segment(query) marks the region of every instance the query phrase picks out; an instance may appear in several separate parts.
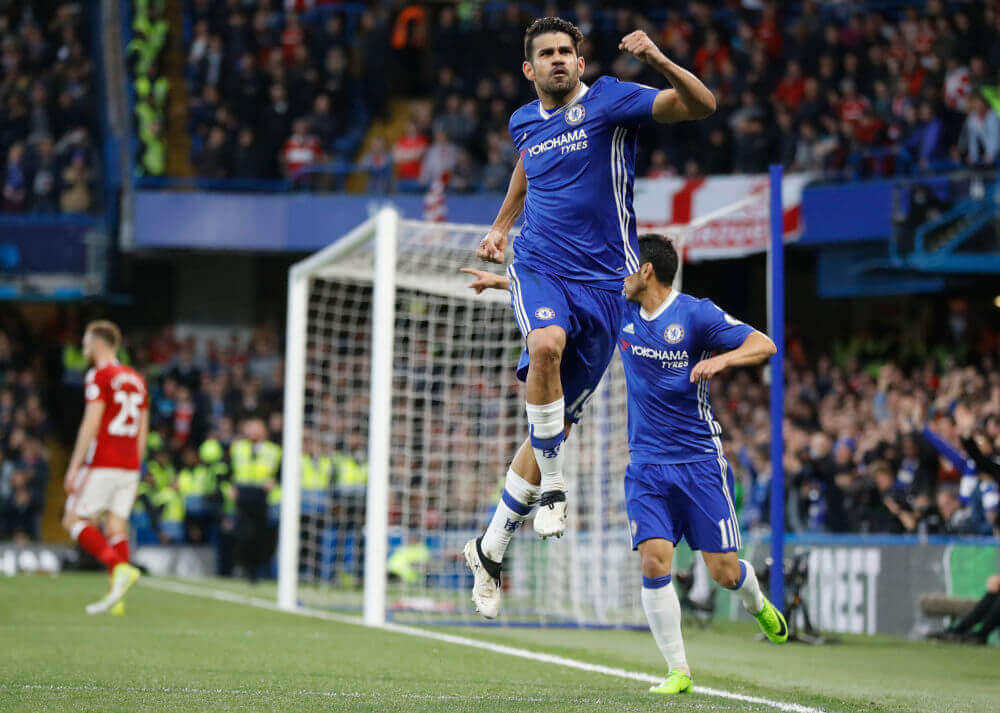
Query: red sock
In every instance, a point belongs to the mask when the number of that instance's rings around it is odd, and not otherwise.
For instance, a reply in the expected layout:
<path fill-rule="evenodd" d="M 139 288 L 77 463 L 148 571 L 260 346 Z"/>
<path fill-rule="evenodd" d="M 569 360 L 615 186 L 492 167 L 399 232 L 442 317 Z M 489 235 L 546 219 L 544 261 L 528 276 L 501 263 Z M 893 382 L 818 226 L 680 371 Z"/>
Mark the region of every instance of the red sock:
<path fill-rule="evenodd" d="M 109 543 L 112 548 L 118 555 L 121 561 L 128 563 L 130 560 L 129 544 L 128 539 L 126 536 L 117 535 L 119 536 L 113 536 L 109 541 Z"/>
<path fill-rule="evenodd" d="M 94 525 L 86 524 L 76 535 L 76 539 L 80 546 L 108 568 L 109 574 L 116 565 L 122 562 L 118 552 L 110 546 L 101 532 Z"/>

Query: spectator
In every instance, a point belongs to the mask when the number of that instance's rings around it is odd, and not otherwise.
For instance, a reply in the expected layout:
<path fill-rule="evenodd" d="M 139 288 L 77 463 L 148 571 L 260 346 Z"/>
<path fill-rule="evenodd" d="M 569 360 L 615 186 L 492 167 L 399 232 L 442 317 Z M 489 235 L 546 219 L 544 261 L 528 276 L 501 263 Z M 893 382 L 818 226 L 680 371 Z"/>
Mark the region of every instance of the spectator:
<path fill-rule="evenodd" d="M 406 124 L 403 135 L 395 143 L 393 149 L 393 160 L 396 167 L 397 178 L 403 181 L 415 181 L 420 178 L 422 162 L 429 143 L 426 138 L 418 129 L 416 123 L 411 121 Z"/>
<path fill-rule="evenodd" d="M 1000 119 L 997 115 L 988 105 L 981 95 L 976 94 L 969 100 L 969 111 L 962 132 L 960 145 L 965 151 L 965 159 L 968 165 L 986 167 L 995 165 L 1000 148 Z"/>
<path fill-rule="evenodd" d="M 292 134 L 285 143 L 281 155 L 282 159 L 283 175 L 287 178 L 294 180 L 298 172 L 319 163 L 323 157 L 322 147 L 316 137 L 309 133 L 308 122 L 304 119 L 298 119 L 293 124 Z"/>
<path fill-rule="evenodd" d="M 986 583 L 986 591 L 970 612 L 947 629 L 930 635 L 933 638 L 985 645 L 992 633 L 1000 627 L 1000 574 L 993 574 L 988 577 Z"/>
<path fill-rule="evenodd" d="M 666 152 L 659 148 L 651 154 L 650 160 L 650 164 L 645 174 L 645 178 L 661 178 L 676 175 L 676 172 L 669 164 Z"/>
<path fill-rule="evenodd" d="M 388 193 L 392 187 L 393 169 L 393 159 L 383 136 L 377 134 L 372 140 L 371 147 L 361 160 L 361 165 L 367 174 L 367 183 L 366 190 L 371 193 L 382 194 Z"/>
<path fill-rule="evenodd" d="M 449 138 L 443 130 L 439 129 L 434 132 L 434 140 L 424 155 L 419 176 L 419 182 L 421 186 L 428 187 L 436 180 L 441 179 L 447 183 L 460 159 L 460 150 Z"/>
<path fill-rule="evenodd" d="M 806 94 L 806 81 L 802 76 L 801 67 L 797 61 L 789 61 L 785 75 L 774 91 L 774 97 L 789 110 L 794 112 L 798 110 Z"/>
<path fill-rule="evenodd" d="M 63 188 L 60 194 L 60 209 L 66 213 L 84 213 L 89 211 L 91 207 L 90 188 L 91 173 L 86 164 L 82 155 L 76 154 L 63 172 L 62 177 Z"/>
<path fill-rule="evenodd" d="M 339 125 L 338 121 L 331 111 L 330 98 L 327 94 L 319 94 L 315 99 L 312 113 L 307 119 L 310 133 L 318 139 L 324 150 L 328 151 L 332 149 L 335 140 L 343 131 L 343 127 Z"/>
<path fill-rule="evenodd" d="M 257 142 L 253 130 L 248 127 L 242 127 L 238 134 L 236 146 L 233 152 L 232 165 L 232 177 L 237 178 L 255 179 L 265 177 L 268 172 L 268 162 L 262 146 Z"/>
<path fill-rule="evenodd" d="M 207 178 L 225 178 L 229 173 L 226 163 L 230 152 L 228 146 L 226 131 L 220 126 L 215 126 L 210 130 L 207 144 L 193 157 L 193 163 L 198 175 Z"/>
<path fill-rule="evenodd" d="M 3 190 L 3 206 L 4 212 L 21 212 L 27 209 L 28 203 L 28 186 L 24 156 L 24 145 L 20 142 L 14 142 L 8 150 Z"/>

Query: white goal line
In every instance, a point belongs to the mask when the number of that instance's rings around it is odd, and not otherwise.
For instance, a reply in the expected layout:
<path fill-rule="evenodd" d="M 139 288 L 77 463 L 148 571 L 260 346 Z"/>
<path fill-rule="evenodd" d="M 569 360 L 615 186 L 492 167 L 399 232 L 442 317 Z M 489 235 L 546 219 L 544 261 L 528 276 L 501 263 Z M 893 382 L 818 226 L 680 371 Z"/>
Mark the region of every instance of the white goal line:
<path fill-rule="evenodd" d="M 525 649 L 442 633 L 417 627 L 389 623 L 376 627 L 390 632 L 469 647 L 592 673 L 598 673 L 624 679 L 655 684 L 662 682 L 663 678 L 649 674 L 611 667 Z M 144 578 L 139 582 L 148 587 L 174 593 L 211 599 L 284 613 L 357 626 L 367 626 L 360 618 L 301 606 L 291 610 L 281 609 L 272 601 L 220 589 L 152 579 Z M 705 695 L 763 705 L 789 713 L 825 713 L 821 709 L 794 703 L 784 702 L 756 696 L 751 696 L 697 685 L 694 691 Z"/>

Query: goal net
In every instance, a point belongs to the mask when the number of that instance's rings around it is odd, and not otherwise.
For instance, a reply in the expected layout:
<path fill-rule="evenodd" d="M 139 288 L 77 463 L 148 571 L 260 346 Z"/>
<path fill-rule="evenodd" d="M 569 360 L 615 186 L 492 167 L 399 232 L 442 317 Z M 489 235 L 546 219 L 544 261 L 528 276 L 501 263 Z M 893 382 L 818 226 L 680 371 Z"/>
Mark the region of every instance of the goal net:
<path fill-rule="evenodd" d="M 513 373 L 523 344 L 505 292 L 473 293 L 460 267 L 483 267 L 473 254 L 487 227 L 402 220 L 389 208 L 290 271 L 281 526 L 279 554 L 279 605 L 289 608 L 297 604 L 363 611 L 366 621 L 470 622 L 476 619 L 470 599 L 472 580 L 461 553 L 465 541 L 482 533 L 492 514 L 510 460 L 527 433 L 522 387 Z M 559 540 L 540 541 L 527 522 L 515 536 L 505 559 L 504 621 L 612 625 L 642 624 L 639 561 L 629 547 L 622 480 L 627 461 L 625 387 L 618 356 L 566 444 L 566 470 L 570 508 L 568 533 Z"/>

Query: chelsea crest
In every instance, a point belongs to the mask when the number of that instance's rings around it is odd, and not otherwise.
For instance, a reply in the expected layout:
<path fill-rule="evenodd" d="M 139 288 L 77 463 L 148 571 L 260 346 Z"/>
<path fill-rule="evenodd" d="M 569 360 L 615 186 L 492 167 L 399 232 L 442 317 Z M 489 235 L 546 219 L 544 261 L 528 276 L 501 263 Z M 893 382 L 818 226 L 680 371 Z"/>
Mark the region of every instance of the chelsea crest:
<path fill-rule="evenodd" d="M 685 332 L 683 328 L 680 324 L 674 323 L 665 328 L 664 337 L 667 342 L 671 344 L 678 344 L 684 337 Z"/>
<path fill-rule="evenodd" d="M 586 115 L 585 107 L 579 104 L 575 104 L 568 108 L 565 113 L 565 120 L 567 124 L 574 126 L 580 124 L 584 119 Z"/>

